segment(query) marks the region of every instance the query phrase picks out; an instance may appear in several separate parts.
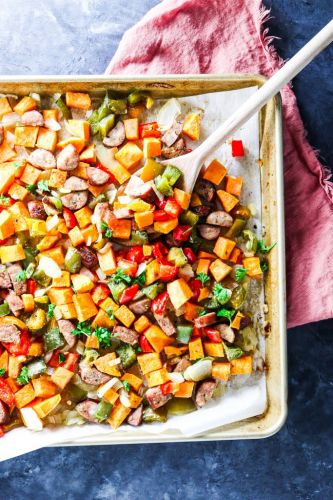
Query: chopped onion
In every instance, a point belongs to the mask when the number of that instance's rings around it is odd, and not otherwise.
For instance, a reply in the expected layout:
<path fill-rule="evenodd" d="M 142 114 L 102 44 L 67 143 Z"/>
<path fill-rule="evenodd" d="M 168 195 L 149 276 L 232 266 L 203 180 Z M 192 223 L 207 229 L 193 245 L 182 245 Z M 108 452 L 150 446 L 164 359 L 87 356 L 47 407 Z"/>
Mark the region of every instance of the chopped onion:
<path fill-rule="evenodd" d="M 92 238 L 90 235 L 87 239 L 86 244 L 87 246 L 91 246 L 92 242 Z"/>
<path fill-rule="evenodd" d="M 92 399 L 96 399 L 94 400 L 98 399 L 97 392 L 98 391 L 94 390 L 92 391 L 88 391 L 87 396 L 87 398 Z"/>
<path fill-rule="evenodd" d="M 131 404 L 127 393 L 124 389 L 121 389 L 119 395 L 119 399 L 123 406 L 130 408 Z"/>
<path fill-rule="evenodd" d="M 94 110 L 91 109 L 87 110 L 85 114 L 85 118 L 87 119 L 92 115 L 93 111 Z"/>
<path fill-rule="evenodd" d="M 177 98 L 172 98 L 167 100 L 165 104 L 161 107 L 157 115 L 157 120 L 159 127 L 162 131 L 167 130 L 171 127 L 176 119 L 181 113 L 181 106 Z"/>
<path fill-rule="evenodd" d="M 195 382 L 200 381 L 211 376 L 212 372 L 212 360 L 210 359 L 203 359 L 190 366 L 186 369 L 184 373 L 184 377 L 186 380 L 190 380 L 195 381 Z"/>
<path fill-rule="evenodd" d="M 31 92 L 30 95 L 30 97 L 36 101 L 38 103 L 42 102 L 41 101 L 41 97 L 40 94 L 33 92 Z"/>
<path fill-rule="evenodd" d="M 76 348 L 76 352 L 81 355 L 84 353 L 85 348 L 85 344 L 80 339 L 77 343 Z"/>
<path fill-rule="evenodd" d="M 52 131 L 57 131 L 61 130 L 61 126 L 57 120 L 51 118 L 46 120 L 45 120 L 44 124 L 46 128 L 47 128 Z"/>
<path fill-rule="evenodd" d="M 143 180 L 140 177 L 136 176 L 131 176 L 131 177 L 124 191 L 125 194 L 127 195 L 131 195 L 131 192 L 136 189 L 139 188 L 140 188 L 145 184 Z"/>
<path fill-rule="evenodd" d="M 117 194 L 117 190 L 113 183 L 109 185 L 108 189 L 105 194 L 106 194 L 109 204 L 111 204 L 113 203 L 115 199 Z"/>
<path fill-rule="evenodd" d="M 181 306 L 181 307 L 175 310 L 175 313 L 177 317 L 179 317 L 185 314 L 185 306 Z"/>
<path fill-rule="evenodd" d="M 137 277 L 146 270 L 147 264 L 146 262 L 143 262 L 139 264 L 138 269 L 136 273 L 135 277 Z"/>
<path fill-rule="evenodd" d="M 178 372 L 171 372 L 167 374 L 169 375 L 168 376 L 171 381 L 177 383 L 181 383 L 185 380 L 182 374 Z"/>
<path fill-rule="evenodd" d="M 96 281 L 96 277 L 90 270 L 85 267 L 82 267 L 79 274 L 87 277 L 92 281 Z"/>
<path fill-rule="evenodd" d="M 102 398 L 107 391 L 111 388 L 116 391 L 117 391 L 124 386 L 123 385 L 121 381 L 118 378 L 114 377 L 113 378 L 104 384 L 105 385 L 100 386 L 98 390 L 97 391 L 97 396 L 100 398 Z"/>
<path fill-rule="evenodd" d="M 63 194 L 66 194 L 71 193 L 71 190 L 63 187 L 61 188 L 59 188 L 59 192 Z"/>
<path fill-rule="evenodd" d="M 36 290 L 34 294 L 34 295 L 36 298 L 44 296 L 51 287 L 50 285 L 49 287 Z"/>
<path fill-rule="evenodd" d="M 21 123 L 21 117 L 18 113 L 14 112 L 10 112 L 12 113 L 8 113 L 2 116 L 2 125 L 5 127 L 9 127 L 14 126 L 17 124 Z"/>
<path fill-rule="evenodd" d="M 5 94 L 1 93 L 0 96 L 0 98 L 6 97 L 8 98 L 12 98 L 17 100 L 18 98 L 18 96 L 14 94 Z"/>
<path fill-rule="evenodd" d="M 46 372 L 48 375 L 52 375 L 54 373 L 55 369 L 52 367 L 47 367 Z M 50 354 L 50 360 L 52 356 L 53 355 L 53 351 L 47 354 Z M 47 360 L 45 355 L 45 360 L 46 362 L 49 361 L 49 359 Z"/>
<path fill-rule="evenodd" d="M 112 247 L 112 243 L 111 242 L 107 242 L 101 249 L 99 249 L 98 253 L 103 254 L 104 254 Z"/>
<path fill-rule="evenodd" d="M 77 108 L 71 108 L 71 110 L 72 118 L 76 120 L 85 120 L 86 118 L 86 110 L 84 110 Z"/>
<path fill-rule="evenodd" d="M 17 153 L 17 159 L 20 160 L 28 160 L 29 156 L 29 154 L 26 148 L 22 146 L 15 146 L 15 149 Z M 9 134 L 7 131 L 7 142 L 9 142 L 8 139 Z M 14 136 L 15 135 L 11 134 L 13 137 L 13 142 L 14 140 Z"/>
<path fill-rule="evenodd" d="M 61 309 L 57 306 L 55 306 L 54 311 L 54 316 L 56 320 L 58 320 L 62 318 L 62 314 Z"/>
<path fill-rule="evenodd" d="M 44 271 L 44 273 L 48 276 L 52 278 L 57 278 L 61 277 L 62 272 L 58 264 L 51 258 L 46 256 L 42 256 L 40 259 L 39 266 L 38 266 L 40 270 Z"/>
<path fill-rule="evenodd" d="M 100 267 L 99 266 L 96 270 L 96 273 L 99 279 L 101 280 L 105 280 L 106 278 L 106 276 Z"/>
<path fill-rule="evenodd" d="M 120 357 L 116 358 L 112 360 L 109 361 L 108 364 L 111 368 L 111 366 L 119 365 L 121 363 L 121 359 L 119 358 Z"/>
<path fill-rule="evenodd" d="M 36 431 L 41 431 L 43 428 L 43 423 L 41 419 L 39 417 L 34 409 L 30 407 L 26 408 L 21 408 L 20 411 L 21 416 L 24 424 L 29 430 Z"/>
<path fill-rule="evenodd" d="M 46 228 L 49 233 L 52 229 L 53 229 L 58 226 L 59 222 L 59 218 L 57 214 L 56 214 L 51 217 L 51 218 L 46 221 Z"/>
<path fill-rule="evenodd" d="M 119 196 L 118 199 L 119 203 L 120 203 L 125 205 L 129 203 L 134 199 L 130 196 Z"/>
<path fill-rule="evenodd" d="M 54 93 L 53 96 L 54 101 L 57 101 L 60 97 L 61 99 L 61 93 Z"/>
<path fill-rule="evenodd" d="M 192 278 L 194 277 L 194 272 L 191 265 L 190 264 L 186 264 L 186 265 L 180 268 L 179 271 L 179 276 L 187 281 Z"/>

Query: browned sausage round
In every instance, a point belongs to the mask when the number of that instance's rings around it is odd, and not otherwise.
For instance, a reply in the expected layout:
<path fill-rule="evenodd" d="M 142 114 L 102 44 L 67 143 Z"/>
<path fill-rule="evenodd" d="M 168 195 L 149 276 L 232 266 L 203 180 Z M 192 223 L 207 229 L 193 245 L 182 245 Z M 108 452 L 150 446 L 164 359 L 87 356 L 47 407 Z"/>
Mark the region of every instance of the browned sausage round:
<path fill-rule="evenodd" d="M 23 114 L 21 118 L 21 121 L 22 125 L 31 126 L 43 126 L 44 124 L 44 120 L 43 116 L 40 112 L 36 110 L 31 110 L 33 111 L 28 111 Z"/>
<path fill-rule="evenodd" d="M 59 154 L 57 158 L 57 168 L 61 170 L 69 171 L 73 170 L 78 167 L 79 163 L 79 156 L 75 148 L 72 144 L 68 144 Z"/>
<path fill-rule="evenodd" d="M 28 202 L 28 208 L 31 218 L 45 220 L 47 219 L 47 215 L 43 205 L 42 201 L 38 200 L 33 200 Z"/>
<path fill-rule="evenodd" d="M 185 142 L 183 138 L 179 138 L 171 147 L 163 147 L 161 152 L 162 156 L 166 158 L 166 159 L 170 159 L 181 155 L 186 153 L 186 146 Z"/>
<path fill-rule="evenodd" d="M 6 266 L 0 266 L 0 288 L 4 288 L 6 289 L 11 288 L 12 284 L 7 269 L 4 267 Z"/>
<path fill-rule="evenodd" d="M 143 409 L 143 405 L 140 405 L 127 419 L 127 423 L 132 426 L 138 426 L 140 425 L 142 421 Z"/>
<path fill-rule="evenodd" d="M 92 400 L 87 399 L 77 404 L 75 408 L 78 413 L 89 422 L 98 423 L 98 421 L 95 417 L 96 409 L 97 411 L 98 404 L 97 402 Z"/>
<path fill-rule="evenodd" d="M 220 227 L 212 225 L 204 224 L 202 224 L 197 226 L 197 228 L 202 238 L 206 239 L 207 240 L 213 240 L 217 238 L 219 236 L 220 232 Z"/>
<path fill-rule="evenodd" d="M 4 425 L 8 423 L 10 419 L 10 414 L 8 406 L 3 402 L 0 399 L 0 425 Z"/>
<path fill-rule="evenodd" d="M 216 226 L 225 227 L 231 227 L 233 223 L 233 218 L 227 212 L 220 210 L 222 211 L 217 211 L 211 212 L 208 216 L 206 220 L 207 224 L 218 225 Z"/>
<path fill-rule="evenodd" d="M 175 372 L 179 372 L 180 373 L 185 371 L 191 364 L 191 362 L 186 358 L 182 358 L 177 364 L 174 369 L 173 371 Z"/>
<path fill-rule="evenodd" d="M 20 338 L 20 330 L 14 325 L 1 325 L 0 328 L 0 342 L 19 342 Z"/>
<path fill-rule="evenodd" d="M 130 329 L 122 326 L 115 326 L 113 330 L 113 335 L 114 335 L 123 342 L 133 345 L 137 344 L 139 336 L 139 334 L 133 330 Z"/>
<path fill-rule="evenodd" d="M 24 309 L 24 305 L 23 302 L 19 296 L 11 290 L 10 290 L 5 299 L 10 309 L 15 316 L 18 316 L 20 310 Z"/>
<path fill-rule="evenodd" d="M 85 267 L 89 269 L 91 269 L 95 268 L 98 264 L 98 259 L 94 251 L 90 249 L 90 248 L 84 245 L 81 246 L 77 248 L 81 256 L 82 262 Z"/>
<path fill-rule="evenodd" d="M 87 189 L 88 185 L 86 181 L 76 176 L 71 176 L 66 180 L 64 185 L 64 189 L 67 189 L 71 191 L 83 191 Z"/>
<path fill-rule="evenodd" d="M 59 320 L 58 321 L 58 326 L 61 333 L 65 339 L 70 348 L 74 347 L 76 343 L 76 337 L 72 335 L 72 332 L 75 328 L 73 324 L 70 320 L 65 319 L 61 319 Z"/>
<path fill-rule="evenodd" d="M 208 313 L 203 316 L 198 316 L 200 317 L 195 318 L 194 323 L 196 327 L 201 328 L 209 326 L 212 324 L 214 324 L 216 321 L 216 313 L 214 312 L 210 312 L 212 313 Z"/>
<path fill-rule="evenodd" d="M 211 182 L 204 179 L 199 179 L 196 184 L 194 189 L 197 194 L 205 200 L 205 201 L 210 202 L 212 201 L 215 195 L 215 190 L 214 186 Z"/>
<path fill-rule="evenodd" d="M 130 310 L 136 314 L 141 315 L 147 313 L 150 309 L 151 300 L 149 298 L 145 298 L 131 303 L 128 306 Z"/>
<path fill-rule="evenodd" d="M 211 207 L 207 205 L 197 205 L 199 206 L 192 207 L 191 210 L 196 214 L 202 217 L 207 217 L 211 211 Z"/>
<path fill-rule="evenodd" d="M 103 139 L 103 144 L 108 147 L 117 147 L 121 145 L 124 141 L 125 139 L 125 129 L 124 125 L 122 121 L 118 121 L 118 122 L 113 129 L 109 132 L 108 136 Z"/>
<path fill-rule="evenodd" d="M 160 315 L 154 314 L 155 319 L 161 328 L 167 336 L 171 336 L 175 334 L 176 332 L 175 325 L 167 314 L 163 315 Z"/>
<path fill-rule="evenodd" d="M 9 275 L 14 289 L 14 291 L 17 295 L 21 295 L 27 293 L 27 284 L 25 281 L 21 281 L 17 280 L 17 276 L 22 270 L 22 268 L 20 264 L 16 263 L 17 264 L 10 265 L 7 269 Z"/>
<path fill-rule="evenodd" d="M 212 397 L 215 389 L 217 385 L 217 382 L 213 380 L 206 380 L 201 383 L 198 387 L 195 398 L 196 405 L 200 408 L 204 406 Z"/>
<path fill-rule="evenodd" d="M 82 381 L 88 384 L 93 385 L 98 385 L 103 384 L 109 381 L 111 377 L 108 375 L 101 372 L 95 368 L 90 366 L 89 365 L 82 362 L 79 365 L 79 370 Z"/>
<path fill-rule="evenodd" d="M 2 125 L 0 125 L 0 146 L 3 142 L 4 136 L 4 129 Z"/>
<path fill-rule="evenodd" d="M 172 146 L 175 143 L 182 131 L 182 123 L 180 123 L 176 121 L 174 121 L 173 125 L 162 135 L 161 139 L 164 144 L 168 147 Z"/>
<path fill-rule="evenodd" d="M 29 155 L 28 160 L 29 163 L 36 167 L 47 169 L 55 168 L 56 166 L 56 161 L 54 155 L 49 151 L 42 149 L 36 149 Z"/>
<path fill-rule="evenodd" d="M 222 339 L 227 341 L 231 343 L 233 343 L 235 339 L 235 334 L 231 327 L 225 324 L 219 324 L 214 326 L 219 332 L 221 336 Z"/>
<path fill-rule="evenodd" d="M 145 396 L 152 409 L 154 410 L 164 405 L 172 398 L 172 394 L 163 394 L 160 388 L 161 387 L 155 387 L 147 390 L 145 394 Z"/>
<path fill-rule="evenodd" d="M 82 192 L 77 192 L 71 193 L 64 195 L 61 199 L 63 206 L 73 211 L 79 210 L 85 206 L 88 200 L 88 192 L 86 191 L 80 191 Z"/>
<path fill-rule="evenodd" d="M 88 179 L 91 184 L 99 186 L 99 185 L 103 185 L 108 182 L 109 178 L 109 174 L 106 172 L 98 168 L 94 167 L 87 167 L 86 171 L 87 173 Z"/>

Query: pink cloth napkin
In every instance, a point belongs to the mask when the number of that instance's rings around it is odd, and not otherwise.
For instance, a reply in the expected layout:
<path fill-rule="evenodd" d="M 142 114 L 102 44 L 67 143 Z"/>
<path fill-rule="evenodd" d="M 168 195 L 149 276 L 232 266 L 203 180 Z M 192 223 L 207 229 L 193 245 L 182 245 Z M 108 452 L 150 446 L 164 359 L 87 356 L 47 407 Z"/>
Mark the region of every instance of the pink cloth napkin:
<path fill-rule="evenodd" d="M 259 73 L 269 77 L 283 64 L 275 51 L 267 29 L 262 28 L 270 12 L 265 10 L 260 0 L 165 0 L 154 8 L 135 26 L 126 32 L 114 57 L 105 73 L 121 74 L 208 73 Z M 288 323 L 289 327 L 332 317 L 333 305 L 333 232 L 331 228 L 333 209 L 333 185 L 328 180 L 328 176 L 306 139 L 295 96 L 290 87 L 285 87 L 282 92 L 284 119 L 284 161 L 286 230 Z"/>

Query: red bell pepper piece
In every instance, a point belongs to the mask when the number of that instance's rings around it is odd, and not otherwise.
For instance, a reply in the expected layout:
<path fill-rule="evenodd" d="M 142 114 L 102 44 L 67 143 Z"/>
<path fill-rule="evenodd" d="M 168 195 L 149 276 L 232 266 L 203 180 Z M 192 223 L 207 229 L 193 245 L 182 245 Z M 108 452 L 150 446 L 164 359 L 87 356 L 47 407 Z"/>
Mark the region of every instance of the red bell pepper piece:
<path fill-rule="evenodd" d="M 125 289 L 120 296 L 119 301 L 120 305 L 125 304 L 131 301 L 135 296 L 139 289 L 139 285 L 137 284 L 135 284 Z"/>
<path fill-rule="evenodd" d="M 221 343 L 221 336 L 218 330 L 215 329 L 210 327 L 205 327 L 204 330 L 205 334 L 211 342 L 216 343 Z"/>
<path fill-rule="evenodd" d="M 77 363 L 79 356 L 79 354 L 78 353 L 74 353 L 70 352 L 66 354 L 66 358 L 65 362 L 64 362 L 59 365 L 70 371 L 74 371 L 76 363 Z"/>
<path fill-rule="evenodd" d="M 142 334 L 139 338 L 139 342 L 142 352 L 146 353 L 153 352 L 155 352 L 154 351 L 146 337 L 143 335 Z"/>
<path fill-rule="evenodd" d="M 60 364 L 59 357 L 60 350 L 55 350 L 52 354 L 52 355 L 47 364 L 51 367 L 53 368 L 57 368 Z"/>
<path fill-rule="evenodd" d="M 106 299 L 110 294 L 111 293 L 109 288 L 106 284 L 102 283 L 96 285 L 93 289 L 91 293 L 94 303 L 98 305 Z"/>
<path fill-rule="evenodd" d="M 169 394 L 171 391 L 172 393 L 173 385 L 171 382 L 166 382 L 160 385 L 160 387 L 161 391 L 163 395 Z"/>
<path fill-rule="evenodd" d="M 163 210 L 167 202 L 167 201 L 164 197 L 161 201 L 159 198 L 156 198 L 155 203 L 158 208 L 162 210 Z"/>
<path fill-rule="evenodd" d="M 34 295 L 35 292 L 37 288 L 37 284 L 35 280 L 33 279 L 29 279 L 26 281 L 27 287 L 27 293 Z"/>
<path fill-rule="evenodd" d="M 13 405 L 15 400 L 13 391 L 7 382 L 4 378 L 0 377 L 0 400 L 10 406 Z"/>
<path fill-rule="evenodd" d="M 191 338 L 195 338 L 202 337 L 202 330 L 204 329 L 194 326 L 192 332 Z"/>
<path fill-rule="evenodd" d="M 231 142 L 232 152 L 232 156 L 235 157 L 243 157 L 244 155 L 244 150 L 242 140 L 232 140 Z"/>
<path fill-rule="evenodd" d="M 168 250 L 165 245 L 161 242 L 157 242 L 152 244 L 152 251 L 153 255 L 160 263 L 164 263 L 165 262 L 165 258 L 168 253 Z"/>
<path fill-rule="evenodd" d="M 179 269 L 180 268 L 171 265 L 161 264 L 160 267 L 160 280 L 165 282 L 175 278 L 177 276 Z"/>
<path fill-rule="evenodd" d="M 158 129 L 158 124 L 155 120 L 155 122 L 151 122 L 140 124 L 139 125 L 139 136 L 141 139 L 150 137 L 154 137 L 157 138 L 161 136 L 161 132 Z"/>
<path fill-rule="evenodd" d="M 168 198 L 168 199 L 164 208 L 165 212 L 166 212 L 174 218 L 177 218 L 180 214 L 182 210 L 181 206 L 178 203 L 175 199 L 176 198 Z"/>
<path fill-rule="evenodd" d="M 22 355 L 26 356 L 28 353 L 30 346 L 30 338 L 27 330 L 22 330 L 20 334 L 20 339 L 16 342 L 7 343 L 3 343 L 3 344 L 10 354 L 17 356 Z"/>
<path fill-rule="evenodd" d="M 4 436 L 5 432 L 3 426 L 0 426 L 0 438 Z"/>
<path fill-rule="evenodd" d="M 0 209 L 6 209 L 10 206 L 12 206 L 15 202 L 16 201 L 11 198 L 8 198 L 8 201 L 4 202 L 0 202 Z"/>
<path fill-rule="evenodd" d="M 6 244 L 6 243 L 8 239 L 7 237 L 6 239 L 0 240 L 0 245 L 2 245 Z"/>
<path fill-rule="evenodd" d="M 159 222 L 169 221 L 170 220 L 174 218 L 164 210 L 155 210 L 153 214 L 153 220 Z"/>
<path fill-rule="evenodd" d="M 191 289 L 193 293 L 191 301 L 195 301 L 198 299 L 200 292 L 201 288 L 202 289 L 202 282 L 196 279 L 191 279 L 188 284 Z"/>
<path fill-rule="evenodd" d="M 189 247 L 185 247 L 184 249 L 183 247 L 183 251 L 189 263 L 192 264 L 195 262 L 196 262 L 197 258 L 193 250 Z"/>
<path fill-rule="evenodd" d="M 127 260 L 138 263 L 139 264 L 143 262 L 145 258 L 144 254 L 143 256 L 143 251 L 142 246 L 137 245 L 132 247 L 128 250 L 126 257 Z"/>
<path fill-rule="evenodd" d="M 99 169 L 104 171 L 105 172 L 109 175 L 109 180 L 106 182 L 109 183 L 114 182 L 115 180 L 115 178 L 113 174 L 102 164 L 98 162 L 95 166 Z"/>
<path fill-rule="evenodd" d="M 117 260 L 122 259 L 126 259 L 127 257 L 127 253 L 129 252 L 125 249 L 121 249 L 116 252 L 116 258 Z"/>
<path fill-rule="evenodd" d="M 76 218 L 73 212 L 67 208 L 65 207 L 63 207 L 63 215 L 66 226 L 68 229 L 72 229 L 76 226 L 78 225 Z"/>
<path fill-rule="evenodd" d="M 187 241 L 191 235 L 192 227 L 188 225 L 178 225 L 173 231 L 173 238 L 178 241 L 183 242 Z"/>
<path fill-rule="evenodd" d="M 165 292 L 161 292 L 155 299 L 154 298 L 151 304 L 151 310 L 153 314 L 162 315 L 163 315 L 166 309 L 169 299 L 169 295 L 167 291 L 163 291 Z"/>

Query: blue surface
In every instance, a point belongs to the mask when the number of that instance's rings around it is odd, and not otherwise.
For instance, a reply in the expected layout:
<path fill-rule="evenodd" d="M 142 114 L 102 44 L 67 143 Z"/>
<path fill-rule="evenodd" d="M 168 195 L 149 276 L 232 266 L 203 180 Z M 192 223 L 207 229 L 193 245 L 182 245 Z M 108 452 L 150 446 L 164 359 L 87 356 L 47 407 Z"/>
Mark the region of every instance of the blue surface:
<path fill-rule="evenodd" d="M 332 499 L 333 463 L 332 423 L 333 377 L 332 320 L 292 329 L 288 337 L 289 359 L 289 414 L 286 426 L 274 437 L 260 441 L 255 441 L 77 448 L 45 449 L 0 464 L 1 497 L 13 500 L 24 498 L 79 499 L 83 496 L 87 499 L 220 499 L 262 500 L 273 499 Z M 113 0 L 35 0 L 0 0 L 0 74 L 69 73 L 101 73 L 115 50 L 123 31 L 138 20 L 157 1 L 143 0 L 124 3 Z M 332 132 L 333 116 L 332 102 L 333 89 L 332 68 L 333 50 L 331 46 L 295 79 L 294 87 L 312 145 L 320 150 L 321 156 L 329 167 L 333 168 Z M 269 0 L 265 4 L 272 7 L 271 33 L 282 38 L 275 44 L 283 58 L 288 58 L 333 16 L 333 0 Z"/>

